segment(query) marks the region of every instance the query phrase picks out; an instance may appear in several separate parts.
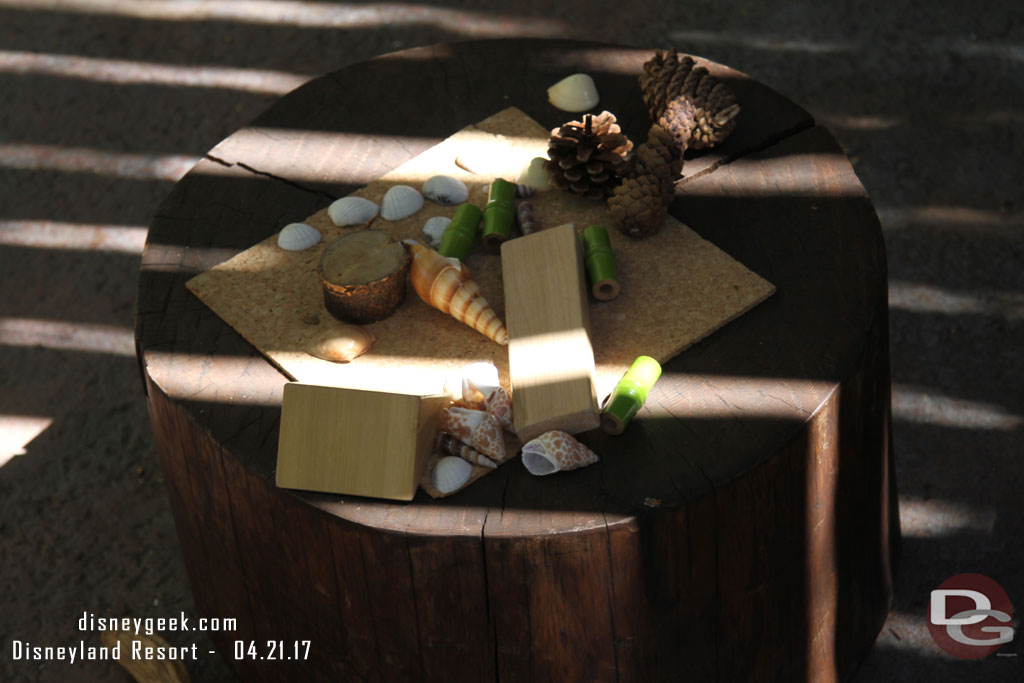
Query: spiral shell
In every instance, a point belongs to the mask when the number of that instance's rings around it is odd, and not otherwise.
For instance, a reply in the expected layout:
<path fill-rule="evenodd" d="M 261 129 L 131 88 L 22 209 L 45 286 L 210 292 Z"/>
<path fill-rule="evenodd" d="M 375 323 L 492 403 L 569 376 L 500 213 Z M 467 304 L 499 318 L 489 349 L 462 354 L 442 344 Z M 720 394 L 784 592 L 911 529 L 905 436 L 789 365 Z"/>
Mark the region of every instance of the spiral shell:
<path fill-rule="evenodd" d="M 446 206 L 454 206 L 467 201 L 469 192 L 467 186 L 459 179 L 445 175 L 437 175 L 427 180 L 423 186 L 423 195 L 435 203 Z"/>
<path fill-rule="evenodd" d="M 366 224 L 377 215 L 379 208 L 376 203 L 363 197 L 349 196 L 334 201 L 327 209 L 330 220 L 339 227 Z"/>
<path fill-rule="evenodd" d="M 391 221 L 399 220 L 412 215 L 421 209 L 424 203 L 423 195 L 413 188 L 406 185 L 397 185 L 390 188 L 382 199 L 380 213 L 382 218 Z"/>
<path fill-rule="evenodd" d="M 472 467 L 467 461 L 455 456 L 447 456 L 438 460 L 431 475 L 431 481 L 434 487 L 443 494 L 448 494 L 454 492 L 468 481 L 472 472 Z"/>
<path fill-rule="evenodd" d="M 508 334 L 504 325 L 483 296 L 469 269 L 457 259 L 445 258 L 435 251 L 412 240 L 405 240 L 412 254 L 412 263 L 410 278 L 414 289 L 423 301 L 475 329 L 497 343 L 504 345 L 508 343 Z"/>
<path fill-rule="evenodd" d="M 487 412 L 452 406 L 442 412 L 441 429 L 451 435 L 492 459 L 500 461 L 504 459 L 506 452 L 501 426 L 497 418 Z"/>
<path fill-rule="evenodd" d="M 496 468 L 497 464 L 492 460 L 471 447 L 448 434 L 440 433 L 435 442 L 435 446 L 438 451 L 459 457 L 472 464 L 492 469 Z"/>
<path fill-rule="evenodd" d="M 485 403 L 485 411 L 497 418 L 503 429 L 510 432 L 514 431 L 513 420 L 513 402 L 509 393 L 503 387 L 499 386 L 488 394 Z"/>
<path fill-rule="evenodd" d="M 543 434 L 524 445 L 522 451 L 522 462 L 530 473 L 539 476 L 587 466 L 598 462 L 598 456 L 592 451 L 565 431 L 553 430 Z"/>
<path fill-rule="evenodd" d="M 321 233 L 314 227 L 304 223 L 292 223 L 285 226 L 280 232 L 277 239 L 277 245 L 282 249 L 288 251 L 299 251 L 307 249 L 318 243 L 322 237 Z"/>

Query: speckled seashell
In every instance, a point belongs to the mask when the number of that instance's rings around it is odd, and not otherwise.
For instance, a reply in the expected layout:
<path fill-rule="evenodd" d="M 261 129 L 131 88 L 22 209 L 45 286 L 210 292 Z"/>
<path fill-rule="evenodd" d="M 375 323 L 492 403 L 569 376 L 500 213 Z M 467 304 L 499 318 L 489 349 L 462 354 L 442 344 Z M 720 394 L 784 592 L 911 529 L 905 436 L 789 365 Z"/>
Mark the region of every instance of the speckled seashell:
<path fill-rule="evenodd" d="M 584 112 L 593 108 L 599 103 L 599 96 L 593 78 L 586 74 L 578 73 L 565 78 L 548 88 L 547 92 L 550 103 L 560 109 L 570 112 Z"/>
<path fill-rule="evenodd" d="M 349 196 L 334 201 L 328 208 L 328 216 L 334 224 L 340 227 L 366 224 L 376 216 L 380 207 L 374 202 L 363 197 Z"/>
<path fill-rule="evenodd" d="M 277 244 L 281 249 L 288 251 L 299 251 L 307 249 L 318 243 L 322 238 L 322 234 L 314 227 L 304 223 L 292 223 L 285 226 L 278 235 Z"/>
<path fill-rule="evenodd" d="M 536 191 L 535 189 L 527 185 L 517 183 L 515 187 L 516 187 L 516 195 L 521 198 L 526 197 L 532 196 Z"/>
<path fill-rule="evenodd" d="M 521 232 L 524 236 L 531 234 L 540 230 L 540 225 L 533 216 L 533 211 L 531 203 L 524 200 L 516 202 L 516 219 Z"/>
<path fill-rule="evenodd" d="M 382 199 L 380 212 L 383 219 L 391 221 L 400 220 L 414 214 L 422 208 L 424 201 L 423 195 L 412 187 L 405 185 L 396 185 L 389 189 Z"/>
<path fill-rule="evenodd" d="M 513 402 L 509 393 L 503 387 L 499 386 L 487 395 L 485 402 L 485 411 L 497 418 L 503 429 L 510 432 L 514 431 L 513 424 Z"/>
<path fill-rule="evenodd" d="M 495 462 L 457 439 L 448 434 L 440 433 L 435 442 L 435 447 L 437 451 L 459 457 L 472 464 L 493 469 L 498 466 Z"/>
<path fill-rule="evenodd" d="M 442 216 L 436 216 L 427 220 L 424 224 L 422 231 L 424 238 L 430 246 L 436 250 L 440 248 L 441 240 L 445 230 L 452 220 L 450 217 Z"/>
<path fill-rule="evenodd" d="M 554 430 L 543 434 L 524 445 L 522 451 L 522 461 L 527 470 L 532 474 L 540 476 L 587 466 L 597 462 L 599 457 L 592 451 L 569 434 L 563 431 Z"/>
<path fill-rule="evenodd" d="M 455 406 L 451 406 L 443 411 L 441 429 L 480 452 L 495 460 L 503 460 L 505 456 L 505 448 L 501 424 L 494 416 L 486 412 Z"/>
<path fill-rule="evenodd" d="M 375 340 L 374 335 L 364 327 L 350 324 L 338 324 L 333 326 L 316 336 L 310 343 L 308 350 L 310 354 L 319 358 L 333 362 L 350 362 L 367 351 Z"/>
<path fill-rule="evenodd" d="M 438 204 L 448 206 L 454 206 L 465 202 L 468 198 L 468 188 L 461 180 L 447 175 L 437 175 L 426 181 L 423 186 L 423 196 Z"/>
<path fill-rule="evenodd" d="M 443 494 L 450 494 L 466 484 L 472 472 L 472 467 L 469 462 L 461 458 L 453 456 L 446 456 L 438 460 L 431 475 L 431 481 L 434 487 Z"/>

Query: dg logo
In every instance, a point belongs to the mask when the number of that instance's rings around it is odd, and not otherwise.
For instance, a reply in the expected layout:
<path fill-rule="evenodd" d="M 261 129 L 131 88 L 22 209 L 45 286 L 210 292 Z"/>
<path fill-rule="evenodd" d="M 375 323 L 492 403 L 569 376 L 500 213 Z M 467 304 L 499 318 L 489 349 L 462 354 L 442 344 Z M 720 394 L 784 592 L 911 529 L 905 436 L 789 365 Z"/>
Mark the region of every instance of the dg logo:
<path fill-rule="evenodd" d="M 947 580 L 931 593 L 928 612 L 928 626 L 932 637 L 943 650 L 956 657 L 966 659 L 980 659 L 997 651 L 1002 645 L 1014 641 L 1012 622 L 1013 609 L 1009 597 L 999 584 L 984 575 L 976 574 L 959 574 Z"/>

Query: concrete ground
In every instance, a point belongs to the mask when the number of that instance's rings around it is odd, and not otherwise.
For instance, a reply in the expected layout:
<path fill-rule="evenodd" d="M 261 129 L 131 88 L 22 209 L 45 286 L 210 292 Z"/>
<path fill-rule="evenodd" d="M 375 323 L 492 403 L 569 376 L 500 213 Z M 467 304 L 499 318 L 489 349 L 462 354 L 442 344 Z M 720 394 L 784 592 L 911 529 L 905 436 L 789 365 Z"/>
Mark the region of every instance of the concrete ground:
<path fill-rule="evenodd" d="M 957 661 L 941 652 L 928 636 L 924 614 L 930 590 L 952 575 L 976 571 L 997 580 L 1018 604 L 1024 603 L 1024 528 L 1020 504 L 1024 483 L 1024 387 L 1021 352 L 1024 341 L 1024 196 L 1019 177 L 1024 149 L 1024 13 L 1016 2 L 897 1 L 889 3 L 745 3 L 732 0 L 634 3 L 438 0 L 431 4 L 274 0 L 0 0 L 0 608 L 0 681 L 122 681 L 130 678 L 110 662 L 67 665 L 12 660 L 14 640 L 40 645 L 78 644 L 80 616 L 173 616 L 193 609 L 145 410 L 132 341 L 134 295 L 146 226 L 161 200 L 198 157 L 304 79 L 392 50 L 446 40 L 515 36 L 567 36 L 651 47 L 676 47 L 740 69 L 789 96 L 837 135 L 881 215 L 889 257 L 895 439 L 904 542 L 893 612 L 854 681 L 1024 681 L 1022 637 L 980 662 Z M 189 667 L 195 681 L 231 680 L 221 659 L 207 656 Z M 209 649 L 209 641 L 169 633 L 170 641 Z"/>

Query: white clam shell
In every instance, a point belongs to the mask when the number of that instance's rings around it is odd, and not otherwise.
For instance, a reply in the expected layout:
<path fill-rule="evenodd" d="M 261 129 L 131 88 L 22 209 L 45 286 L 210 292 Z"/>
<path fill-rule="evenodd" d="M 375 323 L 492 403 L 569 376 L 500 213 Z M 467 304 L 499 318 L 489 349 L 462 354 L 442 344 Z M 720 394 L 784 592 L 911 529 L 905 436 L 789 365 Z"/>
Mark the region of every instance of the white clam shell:
<path fill-rule="evenodd" d="M 322 237 L 321 233 L 314 227 L 304 223 L 292 223 L 285 226 L 278 235 L 277 243 L 280 248 L 287 251 L 299 251 L 307 249 L 318 243 Z"/>
<path fill-rule="evenodd" d="M 465 484 L 471 475 L 472 467 L 469 463 L 461 458 L 453 456 L 447 456 L 438 460 L 431 475 L 431 482 L 437 490 L 444 494 L 451 493 Z"/>
<path fill-rule="evenodd" d="M 551 86 L 547 91 L 549 102 L 557 108 L 570 112 L 584 112 L 593 108 L 599 103 L 599 96 L 594 81 L 590 75 L 582 73 L 578 73 L 569 76 Z"/>
<path fill-rule="evenodd" d="M 517 191 L 520 186 L 528 189 L 519 192 L 520 196 L 529 196 L 535 191 L 547 191 L 550 187 L 550 176 L 544 165 L 547 159 L 540 157 L 534 157 L 528 164 L 523 167 L 515 181 L 517 184 Z"/>
<path fill-rule="evenodd" d="M 328 208 L 328 214 L 332 222 L 339 227 L 365 224 L 377 215 L 379 208 L 375 202 L 361 197 L 350 196 L 339 199 L 332 203 Z"/>
<path fill-rule="evenodd" d="M 382 218 L 391 221 L 403 219 L 414 214 L 422 208 L 424 201 L 423 195 L 412 187 L 405 185 L 396 185 L 389 189 L 382 199 L 380 213 Z"/>
<path fill-rule="evenodd" d="M 445 175 L 437 175 L 426 181 L 423 186 L 423 196 L 438 204 L 448 206 L 453 206 L 465 202 L 468 198 L 469 192 L 467 186 L 459 179 Z"/>
<path fill-rule="evenodd" d="M 448 225 L 451 223 L 452 219 L 445 216 L 437 216 L 427 220 L 424 224 L 422 231 L 425 239 L 430 246 L 436 250 L 440 248 L 442 237 Z"/>

